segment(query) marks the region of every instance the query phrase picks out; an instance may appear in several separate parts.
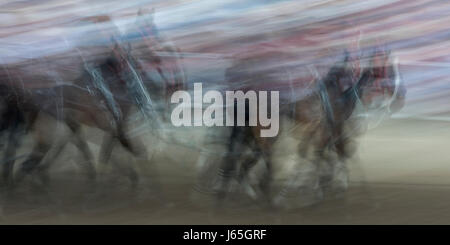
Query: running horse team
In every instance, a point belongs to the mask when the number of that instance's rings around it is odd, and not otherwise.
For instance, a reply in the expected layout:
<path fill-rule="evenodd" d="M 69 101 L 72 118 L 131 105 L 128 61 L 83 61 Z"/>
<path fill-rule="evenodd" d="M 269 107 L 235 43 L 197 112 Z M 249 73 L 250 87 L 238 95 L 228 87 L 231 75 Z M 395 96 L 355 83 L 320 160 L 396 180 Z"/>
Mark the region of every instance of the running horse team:
<path fill-rule="evenodd" d="M 119 143 L 135 157 L 139 167 L 145 168 L 149 161 L 147 149 L 139 138 L 130 138 L 128 120 L 136 109 L 153 128 L 161 127 L 166 119 L 162 114 L 167 112 L 171 95 L 176 91 L 188 88 L 180 50 L 160 36 L 154 24 L 152 11 L 139 10 L 137 20 L 126 36 L 122 35 L 109 16 L 98 16 L 83 18 L 78 25 L 91 27 L 90 32 L 69 41 L 71 48 L 63 53 L 36 58 L 20 59 L 13 62 L 2 62 L 0 69 L 1 104 L 0 131 L 6 138 L 2 167 L 2 186 L 12 186 L 30 174 L 36 174 L 47 182 L 47 169 L 69 141 L 80 150 L 85 161 L 79 163 L 87 173 L 88 178 L 93 182 L 96 177 L 96 168 L 93 155 L 82 133 L 82 125 L 98 128 L 105 133 L 99 156 L 99 163 L 109 163 L 115 143 Z M 354 53 L 344 49 L 342 59 L 334 64 L 323 78 L 317 75 L 312 85 L 312 93 L 280 105 L 279 113 L 294 121 L 296 125 L 291 135 L 299 139 L 298 152 L 303 158 L 310 152 L 314 152 L 314 163 L 317 175 L 313 188 L 318 191 L 330 182 L 352 154 L 348 146 L 353 136 L 345 132 L 357 105 L 366 110 L 383 108 L 392 113 L 402 108 L 406 92 L 398 70 L 398 64 L 389 50 L 381 45 L 375 45 L 366 57 L 367 65 L 354 66 Z M 246 126 L 231 126 L 229 136 L 226 141 L 227 151 L 220 166 L 220 183 L 216 189 L 219 199 L 223 199 L 230 190 L 229 186 L 233 179 L 244 185 L 253 166 L 262 159 L 266 166 L 266 172 L 258 183 L 258 191 L 270 199 L 273 175 L 272 158 L 273 145 L 277 137 L 261 137 L 260 131 L 265 129 L 262 125 Z M 225 84 L 246 84 L 247 91 L 262 84 L 270 84 L 276 89 L 279 77 L 272 75 L 282 71 L 293 70 L 297 67 L 281 66 L 261 69 L 261 65 L 272 58 L 289 56 L 286 52 L 278 51 L 251 57 L 235 57 L 225 72 Z M 14 171 L 16 152 L 25 133 L 33 136 L 34 144 L 32 151 L 22 163 L 18 171 Z M 70 128 L 71 137 L 59 137 L 51 127 L 39 124 L 37 119 L 43 113 Z M 139 182 L 139 173 L 131 166 L 126 173 L 135 187 Z M 244 147 L 253 153 L 243 161 L 241 152 Z M 330 170 L 323 171 L 325 165 Z"/>

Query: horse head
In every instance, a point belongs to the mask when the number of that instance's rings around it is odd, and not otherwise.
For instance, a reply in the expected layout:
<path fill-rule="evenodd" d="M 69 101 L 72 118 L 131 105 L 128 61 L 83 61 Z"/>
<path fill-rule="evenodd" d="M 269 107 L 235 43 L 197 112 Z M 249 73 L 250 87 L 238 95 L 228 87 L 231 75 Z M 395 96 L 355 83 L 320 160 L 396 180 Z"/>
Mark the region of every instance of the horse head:
<path fill-rule="evenodd" d="M 364 90 L 364 93 L 361 98 L 367 109 L 372 110 L 386 109 L 390 114 L 399 111 L 404 105 L 406 90 L 404 83 L 399 72 L 398 63 L 398 59 L 390 50 L 383 46 L 376 46 L 370 57 L 370 63 L 368 69 L 371 76 L 371 84 L 367 85 L 367 89 Z"/>

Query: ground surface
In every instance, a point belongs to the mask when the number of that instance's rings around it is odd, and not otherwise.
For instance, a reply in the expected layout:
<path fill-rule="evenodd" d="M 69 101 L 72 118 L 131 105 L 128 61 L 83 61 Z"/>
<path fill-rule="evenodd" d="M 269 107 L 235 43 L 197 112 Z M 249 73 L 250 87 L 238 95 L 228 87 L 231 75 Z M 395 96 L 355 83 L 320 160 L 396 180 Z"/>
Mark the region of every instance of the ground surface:
<path fill-rule="evenodd" d="M 86 183 L 85 176 L 67 171 L 53 173 L 50 187 L 45 191 L 26 182 L 13 193 L 3 197 L 3 215 L 0 220 L 0 224 L 450 224 L 450 152 L 448 148 L 450 141 L 450 122 L 391 119 L 361 137 L 358 152 L 358 160 L 351 164 L 352 181 L 348 192 L 338 198 L 330 198 L 310 207 L 284 210 L 272 209 L 254 204 L 243 198 L 223 208 L 217 208 L 210 197 L 194 191 L 196 149 L 172 144 L 165 154 L 157 153 L 156 159 L 164 197 L 157 195 L 153 187 L 136 196 L 130 190 L 128 181 L 123 177 L 101 176 L 96 192 Z M 77 169 L 69 160 L 73 154 L 59 160 L 68 169 Z M 118 179 L 114 183 L 105 179 Z"/>

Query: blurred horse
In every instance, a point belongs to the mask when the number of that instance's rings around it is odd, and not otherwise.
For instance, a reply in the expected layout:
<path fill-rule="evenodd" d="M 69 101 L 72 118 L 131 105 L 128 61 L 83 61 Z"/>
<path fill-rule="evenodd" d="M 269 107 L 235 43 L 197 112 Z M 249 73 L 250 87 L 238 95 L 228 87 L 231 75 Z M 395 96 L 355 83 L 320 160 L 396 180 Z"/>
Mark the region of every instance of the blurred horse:
<path fill-rule="evenodd" d="M 381 95 L 389 97 L 389 109 L 395 104 L 403 104 L 404 94 L 398 93 L 400 84 L 398 75 L 395 71 L 397 64 L 392 61 L 388 52 L 375 53 L 370 57 L 371 63 L 366 69 L 357 72 L 349 61 L 349 55 L 346 51 L 343 60 L 334 65 L 323 79 L 317 78 L 315 82 L 311 93 L 293 102 L 281 106 L 280 113 L 288 116 L 296 121 L 296 126 L 289 131 L 289 135 L 302 140 L 298 147 L 300 156 L 304 159 L 311 148 L 315 153 L 314 165 L 316 168 L 317 178 L 311 186 L 320 191 L 331 176 L 345 166 L 336 162 L 330 162 L 330 153 L 335 151 L 341 163 L 352 155 L 349 146 L 351 138 L 344 130 L 350 117 L 358 104 L 367 109 L 373 106 L 375 95 L 381 93 L 373 88 L 379 87 L 381 82 L 386 85 Z M 255 127 L 233 127 L 229 140 L 228 151 L 221 168 L 223 173 L 221 187 L 219 187 L 219 199 L 223 199 L 226 195 L 232 177 L 236 176 L 238 182 L 243 183 L 250 170 L 256 163 L 261 156 L 266 164 L 266 171 L 259 183 L 259 188 L 266 197 L 270 197 L 270 189 L 273 172 L 271 155 L 276 138 L 260 138 L 260 131 L 263 127 L 259 125 Z M 277 80 L 265 75 L 269 70 L 258 67 L 261 61 L 256 59 L 238 60 L 227 71 L 226 78 L 228 82 L 245 81 L 255 81 L 256 87 L 260 81 L 270 84 L 276 84 Z M 243 161 L 239 171 L 237 163 L 242 156 L 242 150 L 245 146 L 253 151 L 251 156 Z M 352 85 L 343 92 L 340 84 L 350 79 Z M 333 170 L 328 170 L 321 174 L 322 162 L 327 162 Z"/>
<path fill-rule="evenodd" d="M 141 8 L 138 12 L 136 20 L 126 31 L 122 36 L 121 40 L 129 45 L 130 55 L 134 58 L 137 71 L 142 77 L 143 84 L 151 97 L 153 109 L 157 111 L 162 120 L 166 120 L 167 113 L 170 113 L 170 97 L 175 91 L 186 88 L 186 76 L 184 68 L 180 49 L 173 44 L 167 39 L 162 36 L 154 22 L 154 10 Z M 103 141 L 100 152 L 100 162 L 105 163 L 109 162 L 115 141 L 110 135 L 106 135 Z M 160 132 L 165 129 L 162 121 L 152 125 L 154 129 L 159 130 L 157 135 L 164 137 L 166 132 Z"/>
<path fill-rule="evenodd" d="M 0 76 L 3 85 L 14 94 L 18 106 L 25 114 L 30 115 L 27 124 L 33 125 L 39 113 L 43 112 L 68 125 L 76 137 L 76 145 L 82 152 L 86 159 L 89 176 L 94 177 L 95 173 L 92 161 L 92 155 L 79 131 L 81 124 L 96 127 L 117 138 L 124 147 L 144 162 L 147 158 L 145 148 L 136 139 L 132 142 L 125 132 L 125 121 L 134 105 L 140 110 L 146 119 L 156 117 L 152 107 L 152 102 L 137 71 L 136 64 L 129 51 L 117 41 L 116 30 L 105 35 L 111 38 L 109 43 L 98 46 L 86 46 L 80 45 L 58 56 L 50 56 L 40 60 L 30 59 L 17 63 L 3 65 L 3 72 Z M 29 158 L 23 162 L 18 179 L 35 169 L 50 149 L 54 139 L 45 127 L 33 128 L 36 143 Z M 4 177 L 10 176 L 13 162 L 8 161 L 4 168 Z M 109 16 L 101 16 L 92 20 L 96 22 L 110 22 Z M 132 173 L 130 177 L 136 183 L 136 174 Z M 65 144 L 60 144 L 61 151 Z M 72 68 L 70 70 L 64 69 L 68 67 Z"/>
<path fill-rule="evenodd" d="M 104 37 L 110 36 L 117 43 L 112 47 L 108 47 L 111 51 L 111 56 L 103 59 L 86 62 L 86 59 L 90 59 L 88 52 L 84 49 L 80 52 L 85 63 L 84 76 L 68 86 L 59 86 L 39 90 L 39 94 L 59 94 L 60 104 L 44 99 L 35 102 L 36 98 L 20 99 L 20 104 L 26 104 L 26 112 L 17 108 L 16 113 L 20 115 L 24 112 L 29 116 L 27 129 L 33 126 L 38 113 L 42 111 L 52 115 L 69 126 L 73 133 L 74 137 L 73 143 L 81 150 L 86 161 L 89 176 L 94 177 L 94 172 L 92 163 L 92 154 L 79 130 L 81 124 L 97 127 L 106 132 L 100 152 L 100 162 L 105 164 L 109 161 L 116 139 L 132 153 L 141 158 L 146 158 L 147 154 L 144 146 L 136 140 L 132 142 L 125 133 L 125 121 L 134 102 L 143 112 L 145 119 L 157 121 L 158 115 L 154 114 L 156 105 L 146 92 L 151 91 L 152 98 L 162 99 L 157 95 L 171 92 L 184 87 L 185 77 L 183 68 L 179 62 L 178 49 L 171 45 L 159 35 L 153 23 L 153 15 L 140 10 L 135 25 L 127 35 L 136 30 L 153 30 L 138 34 L 142 35 L 137 39 L 125 39 L 112 25 L 106 26 L 110 30 Z M 24 162 L 20 176 L 30 172 L 36 167 L 50 149 L 52 137 L 45 138 L 38 136 L 36 146 L 30 158 Z M 55 152 L 40 168 L 42 174 L 57 157 L 69 139 L 58 142 Z M 150 69 L 156 70 L 166 86 L 162 90 L 157 88 L 154 77 L 150 76 Z M 108 16 L 99 16 L 86 19 L 95 22 L 111 22 Z M 4 165 L 5 180 L 11 171 L 13 160 Z M 85 116 L 85 110 L 91 106 L 93 111 L 100 106 L 103 110 Z M 129 175 L 133 182 L 137 181 L 137 172 L 131 171 Z M 163 49 L 167 57 L 161 57 L 154 50 Z M 53 106 L 55 110 L 45 111 L 39 105 L 49 108 Z M 8 151 L 4 158 L 12 158 L 12 151 Z M 42 134 L 46 129 L 41 127 L 36 131 Z M 84 103 L 85 108 L 73 107 Z M 148 110 L 150 110 L 153 118 L 149 118 Z M 87 92 L 95 98 L 89 98 Z M 74 98 L 75 94 L 79 94 L 79 98 Z M 99 47 L 107 51 L 103 45 Z M 153 108 L 145 108 L 148 104 Z M 109 120 L 111 125 L 104 123 Z M 31 94 L 37 91 L 27 91 Z M 152 126 L 161 126 L 157 123 Z M 148 38 L 152 40 L 149 44 Z M 5 70 L 10 72 L 11 68 Z M 74 103 L 82 98 L 80 102 Z M 89 41 L 99 41 L 94 39 Z M 70 103 L 65 101 L 70 99 Z M 20 109 L 25 109 L 22 105 Z M 10 148 L 14 149 L 10 143 Z M 45 127 L 49 125 L 41 125 Z"/>

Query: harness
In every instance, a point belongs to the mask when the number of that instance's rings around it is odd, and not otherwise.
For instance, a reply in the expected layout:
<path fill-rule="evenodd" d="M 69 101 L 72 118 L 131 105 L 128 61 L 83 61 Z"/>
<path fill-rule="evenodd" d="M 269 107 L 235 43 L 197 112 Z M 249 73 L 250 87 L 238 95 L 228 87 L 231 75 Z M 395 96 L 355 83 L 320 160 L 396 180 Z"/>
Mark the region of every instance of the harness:
<path fill-rule="evenodd" d="M 131 79 L 126 79 L 126 85 L 128 90 L 138 106 L 141 112 L 146 119 L 151 119 L 158 120 L 158 117 L 155 112 L 153 107 L 153 103 L 149 94 L 147 90 L 144 85 L 142 80 L 134 68 L 134 64 L 131 64 L 132 60 L 126 58 L 126 64 L 130 71 Z"/>
<path fill-rule="evenodd" d="M 330 101 L 327 89 L 324 84 L 323 80 L 320 80 L 318 84 L 319 89 L 319 93 L 318 93 L 324 109 L 326 113 L 326 118 L 329 126 L 331 130 L 332 129 L 334 128 L 335 119 L 334 118 L 334 112 L 332 107 Z"/>
<path fill-rule="evenodd" d="M 317 85 L 318 89 L 317 93 L 319 97 L 324 110 L 326 112 L 326 116 L 329 127 L 332 129 L 335 121 L 334 118 L 334 112 L 332 108 L 328 93 L 328 92 L 323 81 L 323 79 L 319 79 L 319 75 L 317 71 L 313 65 L 309 65 L 308 68 L 310 71 L 319 81 Z M 293 89 L 291 86 L 291 91 L 293 95 Z"/>
<path fill-rule="evenodd" d="M 150 119 L 159 120 L 154 110 L 152 101 L 139 75 L 135 69 L 135 64 L 127 51 L 114 49 L 113 52 L 116 57 L 121 61 L 120 65 L 119 74 L 121 78 L 125 83 L 127 91 L 146 120 Z M 113 116 L 115 122 L 110 123 L 120 122 L 123 118 L 122 113 L 115 100 L 113 95 L 110 90 L 107 83 L 104 80 L 100 68 L 96 67 L 88 62 L 87 63 L 79 50 L 78 51 L 83 60 L 84 66 L 89 75 L 91 76 L 95 90 L 99 91 L 106 101 L 107 105 Z M 110 39 L 115 43 L 120 43 L 113 37 Z"/>

